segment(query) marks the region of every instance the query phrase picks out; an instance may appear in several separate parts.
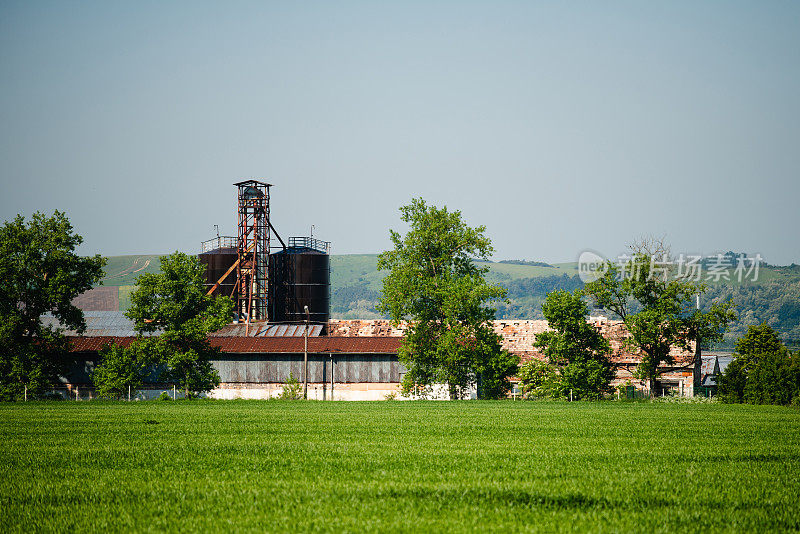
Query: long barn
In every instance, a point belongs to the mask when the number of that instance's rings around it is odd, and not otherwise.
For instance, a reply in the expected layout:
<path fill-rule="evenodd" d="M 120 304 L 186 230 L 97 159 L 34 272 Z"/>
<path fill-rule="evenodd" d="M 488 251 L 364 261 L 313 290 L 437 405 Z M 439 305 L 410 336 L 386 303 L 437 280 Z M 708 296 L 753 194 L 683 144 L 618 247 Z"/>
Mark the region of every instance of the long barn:
<path fill-rule="evenodd" d="M 309 328 L 308 347 L 308 368 L 309 398 L 324 400 L 379 400 L 398 393 L 405 367 L 397 360 L 405 325 L 394 326 L 385 320 L 330 320 L 325 326 L 315 325 Z M 221 349 L 222 357 L 212 362 L 220 375 L 221 383 L 210 395 L 216 398 L 269 398 L 278 396 L 291 376 L 302 382 L 305 347 L 304 326 L 266 324 L 250 326 L 231 324 L 210 336 L 210 342 Z M 125 346 L 135 339 L 132 322 L 122 312 L 102 311 L 84 311 L 88 329 L 82 334 L 67 332 L 71 345 L 70 359 L 72 364 L 60 390 L 69 395 L 87 398 L 93 394 L 90 375 L 103 346 L 114 343 Z M 501 336 L 503 347 L 520 356 L 523 361 L 545 358 L 532 347 L 536 335 L 548 329 L 545 321 L 519 320 L 500 320 L 493 323 L 494 330 Z M 617 367 L 615 385 L 630 383 L 640 388 L 645 385 L 632 375 L 641 357 L 624 350 L 625 329 L 621 323 L 597 318 L 592 323 L 610 340 L 613 352 L 611 358 Z M 676 365 L 663 373 L 656 394 L 668 391 L 691 397 L 700 376 L 699 356 L 693 352 L 675 351 Z M 151 398 L 165 391 L 170 392 L 173 385 L 159 382 L 154 377 L 138 395 Z"/>

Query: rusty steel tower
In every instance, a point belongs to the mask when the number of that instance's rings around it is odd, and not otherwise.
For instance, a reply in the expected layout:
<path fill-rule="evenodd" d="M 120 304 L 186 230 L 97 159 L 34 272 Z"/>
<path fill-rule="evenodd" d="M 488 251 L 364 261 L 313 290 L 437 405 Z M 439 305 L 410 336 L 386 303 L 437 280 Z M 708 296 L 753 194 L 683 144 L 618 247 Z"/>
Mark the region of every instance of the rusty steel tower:
<path fill-rule="evenodd" d="M 268 319 L 270 237 L 271 232 L 269 195 L 271 184 L 252 180 L 248 180 L 233 184 L 238 187 L 238 237 L 237 244 L 238 258 L 236 269 L 237 273 L 235 291 L 236 306 L 235 310 L 239 318 L 248 323 L 255 321 L 263 321 Z"/>

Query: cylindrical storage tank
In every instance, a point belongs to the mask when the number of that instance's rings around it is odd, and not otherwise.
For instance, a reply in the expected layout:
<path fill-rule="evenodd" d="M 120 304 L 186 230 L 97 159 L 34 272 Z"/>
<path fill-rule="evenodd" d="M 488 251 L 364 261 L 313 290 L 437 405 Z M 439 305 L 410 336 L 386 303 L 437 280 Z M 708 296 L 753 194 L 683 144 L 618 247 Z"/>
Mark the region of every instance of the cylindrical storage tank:
<path fill-rule="evenodd" d="M 238 253 L 236 248 L 218 248 L 198 255 L 201 264 L 206 265 L 205 282 L 206 290 L 210 289 L 236 262 L 238 258 Z M 214 295 L 220 295 L 231 296 L 234 290 L 236 283 L 236 273 L 234 268 L 213 294 Z"/>
<path fill-rule="evenodd" d="M 270 322 L 302 323 L 307 319 L 303 307 L 308 305 L 310 322 L 326 325 L 330 315 L 330 255 L 311 248 L 301 247 L 299 248 L 288 248 L 270 255 Z"/>

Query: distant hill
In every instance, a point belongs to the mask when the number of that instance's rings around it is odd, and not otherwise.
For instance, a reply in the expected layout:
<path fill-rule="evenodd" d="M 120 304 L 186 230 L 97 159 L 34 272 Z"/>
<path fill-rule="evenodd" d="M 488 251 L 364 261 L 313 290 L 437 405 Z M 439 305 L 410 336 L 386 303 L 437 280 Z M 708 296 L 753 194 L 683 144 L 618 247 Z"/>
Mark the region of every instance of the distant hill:
<path fill-rule="evenodd" d="M 800 265 L 782 266 L 762 265 L 757 281 L 722 280 L 710 283 L 710 291 L 703 297 L 702 306 L 708 306 L 712 301 L 733 299 L 740 319 L 728 330 L 726 347 L 745 332 L 748 325 L 766 322 L 778 330 L 787 342 L 800 344 Z M 556 289 L 574 290 L 584 285 L 578 276 L 577 263 L 548 264 L 534 261 L 508 260 L 497 262 L 480 262 L 489 268 L 487 279 L 508 289 L 508 302 L 495 302 L 498 318 L 515 319 L 542 319 L 541 304 L 549 291 Z M 383 273 L 377 270 L 377 255 L 331 255 L 331 313 L 334 318 L 355 319 L 381 318 L 375 307 L 380 294 Z M 126 310 L 130 304 L 130 293 L 134 288 L 136 277 L 147 272 L 158 272 L 160 268 L 159 255 L 109 256 L 103 286 L 118 286 L 120 310 Z"/>
<path fill-rule="evenodd" d="M 160 271 L 160 255 L 126 255 L 124 256 L 113 256 L 107 257 L 107 263 L 105 267 L 105 276 L 102 280 L 102 285 L 109 286 L 119 286 L 134 285 L 137 277 L 145 272 L 156 273 Z"/>

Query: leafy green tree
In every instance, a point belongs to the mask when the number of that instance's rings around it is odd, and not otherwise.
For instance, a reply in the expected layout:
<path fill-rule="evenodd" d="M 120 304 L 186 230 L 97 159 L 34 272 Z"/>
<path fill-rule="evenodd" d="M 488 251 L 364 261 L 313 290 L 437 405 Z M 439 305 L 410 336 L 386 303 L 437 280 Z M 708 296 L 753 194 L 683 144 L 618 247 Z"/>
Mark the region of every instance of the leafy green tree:
<path fill-rule="evenodd" d="M 753 404 L 772 404 L 783 405 L 790 404 L 792 399 L 797 393 L 797 384 L 792 383 L 789 371 L 792 361 L 788 351 L 784 348 L 783 350 L 766 353 L 759 355 L 753 367 L 748 373 L 746 385 L 744 391 L 744 401 Z"/>
<path fill-rule="evenodd" d="M 668 248 L 660 241 L 642 241 L 631 246 L 632 256 L 622 266 L 607 262 L 601 270 L 597 279 L 586 284 L 581 293 L 592 298 L 598 307 L 614 313 L 625 323 L 629 336 L 626 340 L 628 348 L 642 351 L 642 358 L 636 372 L 637 377 L 648 380 L 650 391 L 654 391 L 656 378 L 665 370 L 663 365 L 672 366 L 676 363 L 671 352 L 674 347 L 691 352 L 696 341 L 712 342 L 721 340 L 727 324 L 736 318 L 731 303 L 712 303 L 708 310 L 699 310 L 694 307 L 695 297 L 705 292 L 707 288 L 704 283 L 694 281 L 685 273 L 674 272 L 671 267 L 672 261 Z"/>
<path fill-rule="evenodd" d="M 771 327 L 765 323 L 749 327 L 747 333 L 735 343 L 735 353 L 738 357 L 743 359 L 746 366 L 751 366 L 756 363 L 761 355 L 786 351 L 786 349 L 777 332 Z"/>
<path fill-rule="evenodd" d="M 614 365 L 609 361 L 610 345 L 599 331 L 587 322 L 588 308 L 580 295 L 561 290 L 550 292 L 542 306 L 544 316 L 552 330 L 537 335 L 534 346 L 542 350 L 551 363 L 559 367 L 562 386 L 567 393 L 571 389 L 575 398 L 582 399 L 598 399 L 611 390 L 610 383 L 615 376 Z"/>
<path fill-rule="evenodd" d="M 75 233 L 65 213 L 56 211 L 49 217 L 37 211 L 27 223 L 21 215 L 0 227 L 0 342 L 0 400 L 20 399 L 26 386 L 30 396 L 42 395 L 54 382 L 63 371 L 63 355 L 68 349 L 62 329 L 43 325 L 40 316 L 49 312 L 65 327 L 79 331 L 86 330 L 82 311 L 70 302 L 77 296 L 88 290 L 102 278 L 105 259 L 99 256 L 81 257 L 74 252 L 83 241 L 82 237 Z"/>
<path fill-rule="evenodd" d="M 204 286 L 204 267 L 195 256 L 177 252 L 161 258 L 161 273 L 145 273 L 137 279 L 137 288 L 131 295 L 131 304 L 126 316 L 134 321 L 137 333 L 158 332 L 158 337 L 142 338 L 142 342 L 150 354 L 157 354 L 160 362 L 166 365 L 164 378 L 178 383 L 188 398 L 208 391 L 219 385 L 219 376 L 210 361 L 220 350 L 211 345 L 207 338 L 208 333 L 218 330 L 230 321 L 234 304 L 231 299 L 223 296 L 213 297 L 207 295 Z"/>
<path fill-rule="evenodd" d="M 429 390 L 434 384 L 446 384 L 452 399 L 463 398 L 471 386 L 478 384 L 479 395 L 494 398 L 505 396 L 511 387 L 509 379 L 517 370 L 519 358 L 501 349 L 499 336 L 492 331 L 490 324 L 495 312 L 485 303 L 505 296 L 505 290 L 498 286 L 489 285 L 483 277 L 489 268 L 476 266 L 473 258 L 487 259 L 492 252 L 491 241 L 484 235 L 485 227 L 472 228 L 466 225 L 459 212 L 427 205 L 423 199 L 419 198 L 400 208 L 401 219 L 411 227 L 405 236 L 389 231 L 395 249 L 379 254 L 378 269 L 390 271 L 383 281 L 382 295 L 377 308 L 396 322 L 405 319 L 411 319 L 398 359 L 408 368 L 402 384 L 404 393 Z"/>
<path fill-rule="evenodd" d="M 737 403 L 744 401 L 744 392 L 747 385 L 747 370 L 745 364 L 745 360 L 740 358 L 736 358 L 730 362 L 724 372 L 716 379 L 718 392 L 720 397 L 724 402 Z"/>
<path fill-rule="evenodd" d="M 562 387 L 559 376 L 554 367 L 546 362 L 534 359 L 532 359 L 519 366 L 519 371 L 518 376 L 523 394 L 525 398 L 540 397 L 546 397 L 557 398 L 562 396 L 563 387 Z"/>
<path fill-rule="evenodd" d="M 151 371 L 152 366 L 156 359 L 149 351 L 144 338 L 139 338 L 127 347 L 115 344 L 104 347 L 100 352 L 100 360 L 92 373 L 92 380 L 96 392 L 99 397 L 119 400 L 127 396 L 129 389 L 134 392 L 140 388 Z"/>
<path fill-rule="evenodd" d="M 795 397 L 800 396 L 800 364 L 798 355 L 792 355 L 781 341 L 776 331 L 766 324 L 749 327 L 747 333 L 737 341 L 734 359 L 718 380 L 719 395 L 727 402 L 745 402 L 755 404 L 790 404 Z"/>

